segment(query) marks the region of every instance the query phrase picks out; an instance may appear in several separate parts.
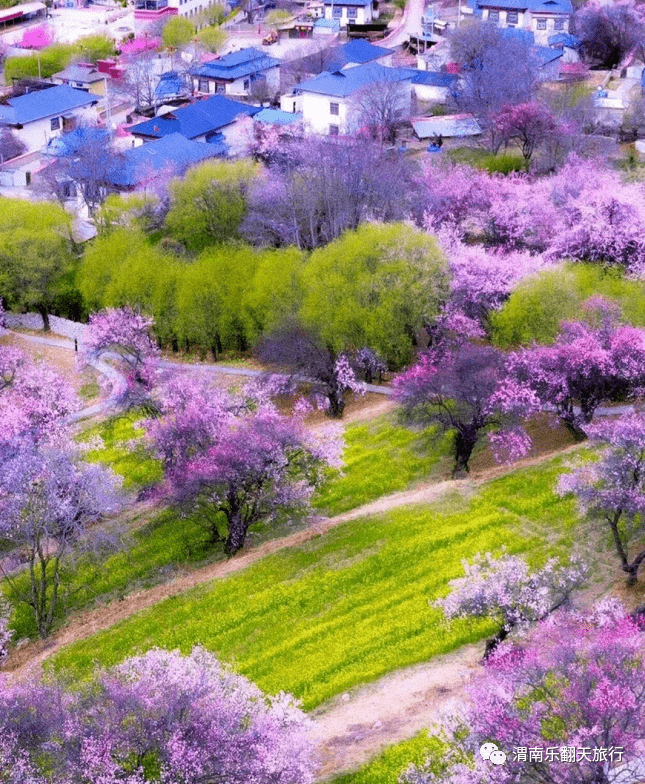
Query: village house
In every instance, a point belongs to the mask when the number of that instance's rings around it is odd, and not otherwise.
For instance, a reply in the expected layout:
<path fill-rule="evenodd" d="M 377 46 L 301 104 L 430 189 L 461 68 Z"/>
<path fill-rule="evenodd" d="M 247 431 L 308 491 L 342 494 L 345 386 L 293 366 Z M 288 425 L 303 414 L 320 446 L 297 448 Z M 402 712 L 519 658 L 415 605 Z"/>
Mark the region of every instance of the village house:
<path fill-rule="evenodd" d="M 105 75 L 99 72 L 97 67 L 90 63 L 76 63 L 70 65 L 64 70 L 54 74 L 51 78 L 54 84 L 67 84 L 72 87 L 90 92 L 97 95 L 103 95 L 105 86 Z"/>
<path fill-rule="evenodd" d="M 15 134 L 26 146 L 28 152 L 40 150 L 48 144 L 50 140 L 66 131 L 71 130 L 81 121 L 90 125 L 95 124 L 98 118 L 96 108 L 100 98 L 95 95 L 63 84 L 32 91 L 20 96 L 7 98 L 0 103 L 0 122 L 14 130 Z"/>
<path fill-rule="evenodd" d="M 387 68 L 378 64 L 368 63 L 367 64 L 330 72 L 324 72 L 313 79 L 299 84 L 294 91 L 294 96 L 283 96 L 282 107 L 288 111 L 290 102 L 294 103 L 294 110 L 302 111 L 304 126 L 311 132 L 328 135 L 343 135 L 355 132 L 361 123 L 357 106 L 357 99 L 361 91 L 387 89 L 394 85 L 397 89 L 391 97 L 397 104 L 395 110 L 402 118 L 409 114 L 412 90 L 413 69 Z"/>
<path fill-rule="evenodd" d="M 342 29 L 350 25 L 364 25 L 369 24 L 374 20 L 378 18 L 379 13 L 377 0 L 324 0 L 324 11 L 325 19 L 337 21 Z"/>
<path fill-rule="evenodd" d="M 184 138 L 208 143 L 217 147 L 219 155 L 236 156 L 245 154 L 252 134 L 252 116 L 259 112 L 260 108 L 234 101 L 221 95 L 217 95 L 168 112 L 162 115 L 132 126 L 128 130 L 135 138 L 139 144 L 156 140 L 175 133 L 181 134 Z"/>
<path fill-rule="evenodd" d="M 249 47 L 209 61 L 191 70 L 191 76 L 194 90 L 203 94 L 249 95 L 254 84 L 263 82 L 268 92 L 271 93 L 279 91 L 280 71 L 280 61 L 252 47 Z"/>
<path fill-rule="evenodd" d="M 134 0 L 134 13 L 135 27 L 142 29 L 154 22 L 174 16 L 178 16 L 192 20 L 198 14 L 214 4 L 217 0 Z"/>
<path fill-rule="evenodd" d="M 475 4 L 475 13 L 481 16 L 484 21 L 492 22 L 503 28 L 519 28 L 533 32 L 536 44 L 547 45 L 549 37 L 558 32 L 568 32 L 570 20 L 573 12 L 572 0 L 473 0 Z"/>

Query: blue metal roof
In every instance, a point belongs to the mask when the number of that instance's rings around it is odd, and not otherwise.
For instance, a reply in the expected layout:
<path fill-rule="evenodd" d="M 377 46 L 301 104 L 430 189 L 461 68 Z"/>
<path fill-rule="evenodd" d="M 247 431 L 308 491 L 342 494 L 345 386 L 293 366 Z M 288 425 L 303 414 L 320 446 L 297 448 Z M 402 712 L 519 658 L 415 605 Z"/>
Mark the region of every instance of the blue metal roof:
<path fill-rule="evenodd" d="M 177 71 L 170 71 L 161 75 L 158 83 L 155 89 L 155 97 L 158 99 L 185 94 L 189 91 L 183 79 Z"/>
<path fill-rule="evenodd" d="M 549 46 L 560 46 L 560 45 L 571 48 L 577 48 L 579 41 L 577 37 L 569 33 L 559 32 L 547 38 Z"/>
<path fill-rule="evenodd" d="M 529 10 L 533 13 L 573 14 L 573 8 L 571 0 L 476 0 L 479 8 L 505 9 L 508 10 Z"/>
<path fill-rule="evenodd" d="M 338 97 L 349 96 L 373 83 L 384 82 L 400 82 L 411 80 L 413 69 L 389 68 L 373 63 L 366 64 L 333 72 L 325 71 L 312 79 L 299 84 L 294 88 L 294 92 L 310 92 Z"/>
<path fill-rule="evenodd" d="M 547 64 L 562 57 L 563 55 L 562 51 L 548 47 L 535 46 L 531 49 L 534 55 L 542 66 Z"/>
<path fill-rule="evenodd" d="M 280 65 L 280 61 L 254 48 L 250 47 L 207 62 L 190 71 L 194 75 L 209 78 L 215 78 L 225 80 L 233 80 L 263 71 Z"/>
<path fill-rule="evenodd" d="M 363 7 L 370 6 L 373 0 L 324 0 L 326 6 L 352 6 L 356 7 L 360 6 Z"/>
<path fill-rule="evenodd" d="M 330 71 L 338 70 L 349 63 L 354 63 L 363 64 L 383 57 L 393 53 L 392 49 L 376 46 L 364 39 L 355 39 L 335 48 L 331 52 L 333 60 L 328 69 Z"/>
<path fill-rule="evenodd" d="M 534 32 L 520 28 L 505 27 L 500 29 L 500 33 L 504 38 L 517 40 L 529 45 L 534 44 Z"/>
<path fill-rule="evenodd" d="M 284 111 L 279 109 L 266 108 L 255 114 L 253 119 L 258 122 L 281 125 L 287 125 L 298 122 L 302 120 L 302 115 L 299 113 L 293 113 Z"/>
<path fill-rule="evenodd" d="M 411 80 L 413 84 L 422 84 L 439 87 L 449 87 L 458 79 L 457 75 L 444 72 L 417 70 L 419 69 L 398 69 L 408 71 L 411 76 Z"/>
<path fill-rule="evenodd" d="M 329 28 L 339 32 L 340 29 L 340 24 L 338 20 L 334 20 L 321 18 L 314 21 L 314 28 Z"/>
<path fill-rule="evenodd" d="M 167 114 L 150 119 L 129 128 L 130 132 L 136 135 L 159 138 L 175 133 L 179 133 L 187 139 L 192 139 L 220 129 L 232 123 L 239 114 L 254 115 L 260 111 L 259 107 L 250 106 L 237 101 L 232 100 L 220 95 L 216 95 L 204 100 L 198 101 L 188 106 L 177 109 Z"/>
<path fill-rule="evenodd" d="M 73 88 L 68 85 L 64 84 L 32 92 L 19 97 L 6 99 L 5 105 L 0 105 L 0 120 L 12 125 L 24 124 L 45 118 L 63 114 L 73 109 L 97 103 L 98 97 L 87 92 Z"/>
<path fill-rule="evenodd" d="M 57 137 L 51 139 L 47 146 L 46 151 L 49 154 L 58 157 L 76 154 L 84 144 L 95 142 L 103 142 L 107 143 L 110 135 L 106 129 L 81 127 Z"/>
<path fill-rule="evenodd" d="M 159 140 L 126 150 L 122 154 L 122 163 L 116 166 L 110 176 L 110 183 L 122 187 L 135 187 L 147 177 L 162 172 L 166 169 L 184 170 L 190 166 L 206 159 L 226 154 L 226 145 L 192 141 L 187 139 L 179 133 L 173 133 Z"/>

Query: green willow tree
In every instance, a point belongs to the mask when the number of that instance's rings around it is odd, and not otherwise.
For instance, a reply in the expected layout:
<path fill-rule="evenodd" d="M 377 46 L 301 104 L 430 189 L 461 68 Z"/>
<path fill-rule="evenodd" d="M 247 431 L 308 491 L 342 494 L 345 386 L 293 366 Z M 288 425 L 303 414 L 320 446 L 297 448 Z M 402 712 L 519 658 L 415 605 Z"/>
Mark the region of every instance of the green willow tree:
<path fill-rule="evenodd" d="M 446 261 L 435 240 L 427 234 L 402 223 L 387 224 L 365 224 L 312 253 L 303 273 L 304 298 L 301 315 L 304 325 L 315 331 L 336 353 L 368 346 L 376 351 L 394 367 L 400 367 L 409 362 L 426 323 L 433 320 L 448 293 L 448 274 Z"/>

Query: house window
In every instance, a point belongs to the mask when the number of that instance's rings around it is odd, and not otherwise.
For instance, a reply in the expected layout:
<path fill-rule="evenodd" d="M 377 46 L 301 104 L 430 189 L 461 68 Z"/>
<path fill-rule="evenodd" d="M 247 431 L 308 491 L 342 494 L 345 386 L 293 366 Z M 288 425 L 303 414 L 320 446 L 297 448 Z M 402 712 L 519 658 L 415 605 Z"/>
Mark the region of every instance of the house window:
<path fill-rule="evenodd" d="M 198 91 L 201 92 L 205 93 L 209 93 L 209 83 L 208 79 L 199 78 L 198 83 Z"/>
<path fill-rule="evenodd" d="M 554 30 L 559 31 L 563 31 L 565 26 L 565 20 L 561 19 L 556 19 L 554 22 Z"/>
<path fill-rule="evenodd" d="M 342 16 L 342 7 L 334 6 L 333 7 L 332 11 L 333 15 L 333 19 L 340 19 Z"/>
<path fill-rule="evenodd" d="M 495 10 L 489 10 L 488 15 L 488 17 L 489 21 L 497 23 L 499 22 L 499 11 Z"/>
<path fill-rule="evenodd" d="M 226 87 L 224 82 L 217 82 L 216 85 L 216 92 L 219 93 L 225 93 L 225 89 Z"/>
<path fill-rule="evenodd" d="M 51 121 L 50 126 L 52 131 L 59 130 L 60 130 L 61 126 L 60 116 L 55 118 L 52 118 Z"/>
<path fill-rule="evenodd" d="M 338 136 L 339 134 L 339 126 L 334 124 L 330 124 L 332 125 L 329 125 L 329 135 L 334 136 Z"/>
<path fill-rule="evenodd" d="M 518 22 L 518 12 L 514 11 L 508 11 L 506 16 L 507 22 L 507 23 L 512 24 L 517 24 Z"/>
<path fill-rule="evenodd" d="M 249 90 L 250 86 L 250 81 L 249 79 L 245 79 L 243 82 L 243 89 L 245 90 Z"/>
<path fill-rule="evenodd" d="M 339 104 L 336 102 L 330 102 L 330 114 L 333 115 L 338 116 L 339 114 Z"/>
<path fill-rule="evenodd" d="M 546 30 L 547 28 L 546 19 L 537 19 L 537 30 Z"/>
<path fill-rule="evenodd" d="M 356 19 L 358 15 L 358 9 L 355 7 L 348 7 L 347 10 L 347 17 L 351 19 Z"/>

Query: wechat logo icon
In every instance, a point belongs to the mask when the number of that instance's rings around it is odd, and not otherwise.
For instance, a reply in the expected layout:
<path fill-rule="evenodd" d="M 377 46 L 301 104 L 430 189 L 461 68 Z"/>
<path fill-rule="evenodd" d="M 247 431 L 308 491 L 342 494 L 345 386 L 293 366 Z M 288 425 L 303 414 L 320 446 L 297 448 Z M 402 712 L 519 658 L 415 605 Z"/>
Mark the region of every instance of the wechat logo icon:
<path fill-rule="evenodd" d="M 482 759 L 490 761 L 493 765 L 503 765 L 506 761 L 506 754 L 498 749 L 497 745 L 489 742 L 490 743 L 484 743 L 480 748 L 480 754 Z"/>

